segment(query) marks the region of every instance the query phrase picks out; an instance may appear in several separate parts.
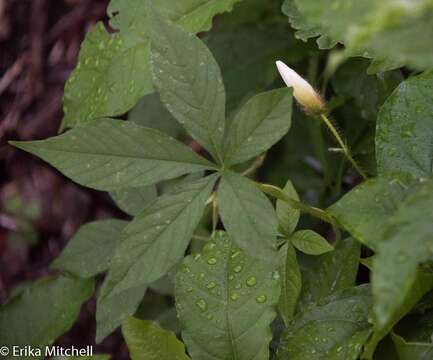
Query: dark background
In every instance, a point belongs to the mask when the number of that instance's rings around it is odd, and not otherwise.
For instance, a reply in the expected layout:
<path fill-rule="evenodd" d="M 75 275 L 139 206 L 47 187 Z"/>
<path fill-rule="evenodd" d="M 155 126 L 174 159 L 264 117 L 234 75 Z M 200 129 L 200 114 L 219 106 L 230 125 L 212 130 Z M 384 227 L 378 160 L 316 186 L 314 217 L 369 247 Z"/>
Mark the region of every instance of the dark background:
<path fill-rule="evenodd" d="M 7 140 L 21 140 L 42 139 L 55 135 L 62 118 L 62 98 L 65 81 L 76 64 L 80 45 L 86 32 L 99 20 L 104 19 L 108 0 L 0 0 L 0 199 L 1 203 L 0 218 L 0 302 L 4 303 L 15 291 L 28 282 L 50 273 L 49 264 L 58 254 L 80 225 L 95 218 L 124 217 L 106 194 L 77 186 L 45 163 L 8 145 Z M 83 306 L 79 319 L 71 331 L 58 340 L 56 344 L 82 346 L 94 343 L 95 325 L 94 315 L 95 303 L 94 298 Z M 94 349 L 98 352 L 107 352 L 113 354 L 115 359 L 128 358 L 127 351 L 118 331 Z"/>

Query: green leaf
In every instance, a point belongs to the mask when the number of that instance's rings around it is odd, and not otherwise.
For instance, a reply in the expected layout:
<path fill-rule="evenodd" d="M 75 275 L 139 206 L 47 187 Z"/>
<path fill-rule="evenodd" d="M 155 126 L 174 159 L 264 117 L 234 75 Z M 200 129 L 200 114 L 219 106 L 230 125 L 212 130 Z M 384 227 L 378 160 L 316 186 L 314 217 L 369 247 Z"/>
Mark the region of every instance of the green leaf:
<path fill-rule="evenodd" d="M 213 167 L 209 162 L 195 153 L 189 148 L 164 134 L 152 129 L 141 127 L 132 123 L 118 120 L 104 119 L 87 125 L 75 128 L 62 135 L 45 140 L 26 142 L 10 142 L 15 146 L 36 155 L 51 164 L 68 177 L 82 185 L 101 190 L 117 190 L 123 188 L 144 186 L 166 179 L 173 178 L 189 172 L 198 171 Z"/>
<path fill-rule="evenodd" d="M 360 244 L 352 238 L 348 238 L 339 242 L 333 251 L 327 253 L 319 256 L 303 256 L 300 262 L 303 280 L 300 306 L 304 307 L 310 303 L 317 303 L 322 299 L 338 291 L 351 287 L 355 285 L 361 248 Z"/>
<path fill-rule="evenodd" d="M 292 101 L 292 90 L 288 88 L 283 88 L 259 94 L 250 99 L 240 110 L 231 122 L 226 134 L 224 160 L 228 166 L 237 164 L 246 161 L 270 148 L 286 134 L 290 127 L 291 123 Z"/>
<path fill-rule="evenodd" d="M 297 30 L 295 34 L 296 38 L 306 41 L 311 38 L 316 37 L 322 34 L 322 29 L 318 26 L 310 24 L 306 18 L 299 10 L 294 0 L 285 0 L 282 6 L 282 10 L 284 14 L 288 16 L 290 24 L 293 28 Z M 334 47 L 336 43 L 332 41 L 325 35 L 322 35 L 317 41 L 320 48 L 330 48 Z"/>
<path fill-rule="evenodd" d="M 433 140 L 433 127 L 432 123 L 433 103 L 433 70 L 409 79 L 402 83 L 387 100 L 381 109 L 378 118 L 376 138 L 376 150 L 379 173 L 396 175 L 401 177 L 430 178 L 432 174 L 432 167 L 433 155 L 430 144 Z"/>
<path fill-rule="evenodd" d="M 407 342 L 401 337 L 393 333 L 392 339 L 396 347 L 398 354 L 400 360 L 428 360 L 433 358 L 433 343 L 423 343 Z"/>
<path fill-rule="evenodd" d="M 103 314 L 108 315 L 112 312 L 118 310 L 114 306 L 124 299 L 129 301 L 126 296 L 130 291 L 134 293 L 136 288 L 141 289 L 165 275 L 182 257 L 201 218 L 207 200 L 212 190 L 217 176 L 210 176 L 193 182 L 183 184 L 155 200 L 138 215 L 134 219 L 123 231 L 122 241 L 117 247 L 110 266 L 109 272 L 104 282 L 98 302 L 97 317 L 100 312 L 101 325 L 98 324 L 97 339 L 101 339 L 110 333 L 127 316 L 132 314 L 123 312 L 122 317 L 115 323 L 111 321 L 106 326 Z M 131 310 L 135 303 L 131 301 Z"/>
<path fill-rule="evenodd" d="M 267 262 L 248 256 L 237 247 L 224 232 L 217 232 L 211 242 L 206 245 L 201 254 L 186 257 L 180 271 L 177 275 L 175 292 L 178 312 L 183 328 L 182 336 L 187 346 L 192 358 L 201 360 L 232 359 L 244 360 L 248 359 L 268 359 L 269 353 L 268 346 L 272 337 L 269 325 L 276 316 L 275 308 L 278 301 L 280 290 L 278 272 L 273 271 L 274 267 Z"/>
<path fill-rule="evenodd" d="M 223 175 L 218 191 L 218 204 L 222 221 L 228 234 L 239 247 L 251 256 L 271 260 L 275 260 L 277 253 L 276 245 L 277 241 L 278 226 L 276 214 L 269 200 L 256 186 L 252 181 L 235 173 L 226 171 Z"/>
<path fill-rule="evenodd" d="M 147 286 L 140 283 L 138 286 L 132 286 L 127 289 L 120 291 L 114 295 L 103 298 L 101 292 L 98 297 L 96 312 L 96 343 L 100 344 L 103 339 L 110 334 L 119 326 L 124 322 L 127 317 L 133 315 L 137 310 L 146 292 Z M 104 291 L 103 287 L 100 291 Z"/>
<path fill-rule="evenodd" d="M 335 92 L 347 99 L 352 99 L 355 106 L 351 108 L 351 118 L 352 122 L 349 127 L 354 127 L 353 120 L 353 113 L 359 113 L 359 116 L 375 125 L 378 111 L 387 98 L 403 79 L 402 73 L 398 70 L 372 75 L 367 74 L 367 69 L 369 65 L 369 60 L 362 58 L 351 58 L 339 67 L 332 79 L 332 86 Z M 363 149 L 364 151 L 369 149 Z"/>
<path fill-rule="evenodd" d="M 283 234 L 287 236 L 294 232 L 296 228 L 300 215 L 300 210 L 291 207 L 288 203 L 281 200 L 277 199 L 276 206 L 276 211 L 279 223 L 280 230 Z M 289 179 L 283 189 L 284 193 L 294 200 L 299 201 L 299 197 L 291 181 Z"/>
<path fill-rule="evenodd" d="M 373 261 L 373 271 L 372 278 L 374 302 L 374 313 L 379 327 L 386 326 L 398 312 L 414 284 L 417 277 L 419 264 L 430 259 L 433 248 L 433 224 L 431 220 L 433 216 L 433 182 L 429 181 L 403 202 L 396 213 L 392 216 L 384 227 L 384 231 L 377 235 L 377 254 Z"/>
<path fill-rule="evenodd" d="M 131 317 L 122 325 L 122 332 L 128 347 L 131 359 L 134 360 L 186 360 L 190 359 L 185 353 L 185 348 L 182 342 L 179 341 L 174 333 L 164 330 L 152 321 L 141 320 Z"/>
<path fill-rule="evenodd" d="M 290 243 L 287 243 L 280 249 L 279 253 L 281 268 L 280 266 L 281 282 L 281 292 L 278 306 L 280 314 L 281 314 L 286 325 L 288 325 L 294 314 L 299 296 L 301 292 L 302 282 L 301 274 L 297 260 L 296 251 Z"/>
<path fill-rule="evenodd" d="M 6 304 L 0 308 L 0 331 L 1 345 L 8 346 L 17 345 L 22 346 L 27 345 L 40 348 L 53 344 L 56 339 L 70 329 L 78 316 L 82 304 L 94 293 L 94 283 L 92 279 L 86 280 L 71 278 L 61 276 L 56 278 L 47 278 L 37 281 L 28 287 Z"/>
<path fill-rule="evenodd" d="M 148 19 L 145 2 L 141 0 L 132 0 L 128 1 L 112 0 L 109 7 L 108 14 L 111 18 L 111 26 L 121 31 L 111 35 L 106 31 L 101 21 L 87 35 L 82 45 L 78 64 L 65 86 L 63 126 L 72 126 L 98 118 L 123 114 L 133 107 L 141 97 L 153 91 L 150 70 L 150 43 L 148 31 Z M 188 31 L 195 33 L 209 29 L 214 15 L 231 10 L 234 4 L 241 0 L 195 0 L 178 2 L 174 3 L 170 0 L 159 0 L 153 3 L 159 10 Z"/>
<path fill-rule="evenodd" d="M 128 114 L 128 120 L 134 122 L 139 125 L 156 129 L 174 138 L 180 139 L 186 136 L 185 132 L 181 125 L 179 124 L 165 107 L 160 98 L 158 92 L 144 96 Z"/>
<path fill-rule="evenodd" d="M 53 268 L 65 270 L 79 277 L 86 278 L 92 277 L 108 269 L 110 261 L 116 246 L 119 241 L 120 235 L 127 222 L 121 220 L 111 219 L 109 220 L 101 220 L 88 223 L 82 226 L 70 240 L 66 247 L 62 252 L 55 260 L 52 265 Z"/>
<path fill-rule="evenodd" d="M 299 230 L 290 236 L 289 240 L 293 246 L 303 253 L 311 255 L 320 255 L 327 252 L 331 251 L 334 249 L 325 238 L 315 232 L 311 230 Z"/>
<path fill-rule="evenodd" d="M 359 1 L 349 0 L 344 2 L 307 0 L 293 0 L 304 19 L 302 25 L 308 28 L 319 29 L 320 33 L 329 36 L 332 40 L 344 43 L 350 55 L 360 55 L 375 59 L 377 63 L 387 63 L 387 68 L 391 64 L 396 67 L 406 64 L 420 70 L 430 68 L 433 64 L 433 54 L 430 40 L 433 34 L 432 25 L 433 6 L 430 0 L 420 0 L 415 3 L 407 4 L 392 0 L 386 0 L 379 2 L 372 0 Z"/>
<path fill-rule="evenodd" d="M 377 234 L 382 233 L 384 225 L 392 214 L 394 214 L 401 202 L 406 196 L 408 191 L 406 187 L 397 181 L 384 178 L 375 178 L 367 181 L 356 187 L 333 205 L 327 209 L 328 213 L 336 218 L 341 225 L 354 237 L 359 241 L 374 250 L 378 247 L 375 241 Z"/>
<path fill-rule="evenodd" d="M 219 67 L 209 50 L 199 38 L 164 18 L 149 5 L 151 13 L 151 37 L 152 41 L 151 58 L 153 80 L 163 102 L 171 113 L 199 143 L 205 147 L 215 158 L 221 162 L 222 144 L 225 122 L 225 91 Z"/>
<path fill-rule="evenodd" d="M 133 216 L 136 215 L 143 210 L 148 203 L 154 199 L 157 195 L 157 189 L 155 185 L 151 185 L 149 186 L 140 187 L 132 188 L 125 188 L 114 191 L 110 193 L 111 197 L 119 208 L 125 212 Z"/>
<path fill-rule="evenodd" d="M 300 313 L 282 335 L 281 341 L 277 356 L 278 360 L 352 360 L 357 360 L 363 345 L 370 333 L 370 326 L 367 320 L 370 304 L 370 292 L 368 286 L 360 286 L 341 291 L 324 299 L 318 304 L 313 304 Z"/>
<path fill-rule="evenodd" d="M 395 311 L 393 315 L 386 324 L 378 324 L 374 321 L 374 330 L 373 335 L 365 346 L 364 357 L 368 359 L 372 359 L 376 348 L 379 343 L 406 314 L 410 312 L 420 299 L 433 288 L 433 275 L 419 271 L 410 290 L 402 296 L 403 300 L 400 306 Z"/>
<path fill-rule="evenodd" d="M 271 88 L 278 74 L 275 70 L 275 59 L 281 59 L 288 63 L 298 61 L 307 56 L 311 46 L 301 43 L 293 38 L 287 25 L 272 21 L 266 21 L 271 14 L 269 10 L 270 2 L 256 1 L 258 9 L 245 9 L 254 3 L 250 0 L 239 4 L 232 13 L 224 15 L 215 25 L 211 32 L 205 34 L 202 39 L 210 49 L 221 69 L 226 92 L 226 105 L 227 113 L 230 114 L 242 103 L 245 98 Z M 223 19 L 238 19 L 245 16 L 250 21 L 229 26 Z M 248 10 L 253 14 L 249 16 L 245 14 Z M 259 17 L 256 22 L 253 16 Z M 279 4 L 276 0 L 272 2 Z"/>

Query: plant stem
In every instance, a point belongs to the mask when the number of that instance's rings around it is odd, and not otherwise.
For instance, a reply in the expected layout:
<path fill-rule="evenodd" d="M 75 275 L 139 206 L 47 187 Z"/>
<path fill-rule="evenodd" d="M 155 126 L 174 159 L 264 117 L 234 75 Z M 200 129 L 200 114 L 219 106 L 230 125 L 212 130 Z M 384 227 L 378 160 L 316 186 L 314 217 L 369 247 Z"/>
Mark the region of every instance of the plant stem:
<path fill-rule="evenodd" d="M 241 174 L 244 176 L 248 176 L 254 173 L 257 169 L 261 167 L 264 161 L 266 156 L 266 152 L 256 158 L 249 168 L 248 168 Z"/>
<path fill-rule="evenodd" d="M 352 156 L 348 147 L 344 142 L 340 136 L 338 132 L 332 123 L 325 114 L 321 114 L 320 116 L 335 138 L 342 150 L 342 151 L 346 157 L 359 174 L 363 177 L 364 180 L 368 179 L 367 175 L 365 173 L 358 164 Z"/>
<path fill-rule="evenodd" d="M 256 183 L 257 185 L 263 192 L 289 204 L 291 207 L 299 210 L 309 214 L 321 220 L 330 224 L 333 228 L 336 235 L 336 240 L 337 242 L 341 239 L 341 234 L 338 226 L 334 218 L 327 213 L 323 210 L 315 207 L 310 206 L 294 199 L 288 196 L 282 189 L 278 187 L 273 185 L 260 183 Z"/>

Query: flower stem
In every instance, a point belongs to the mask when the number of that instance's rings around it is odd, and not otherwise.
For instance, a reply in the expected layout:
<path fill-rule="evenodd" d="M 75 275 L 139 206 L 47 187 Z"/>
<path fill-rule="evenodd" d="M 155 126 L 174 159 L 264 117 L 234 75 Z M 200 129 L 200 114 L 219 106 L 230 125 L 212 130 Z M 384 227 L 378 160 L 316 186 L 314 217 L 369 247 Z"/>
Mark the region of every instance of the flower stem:
<path fill-rule="evenodd" d="M 352 156 L 348 147 L 345 143 L 340 136 L 338 132 L 332 123 L 326 115 L 322 113 L 320 116 L 323 121 L 329 129 L 341 148 L 343 153 L 352 165 L 356 170 L 363 178 L 364 180 L 368 179 L 367 175 L 365 173 L 358 164 Z"/>

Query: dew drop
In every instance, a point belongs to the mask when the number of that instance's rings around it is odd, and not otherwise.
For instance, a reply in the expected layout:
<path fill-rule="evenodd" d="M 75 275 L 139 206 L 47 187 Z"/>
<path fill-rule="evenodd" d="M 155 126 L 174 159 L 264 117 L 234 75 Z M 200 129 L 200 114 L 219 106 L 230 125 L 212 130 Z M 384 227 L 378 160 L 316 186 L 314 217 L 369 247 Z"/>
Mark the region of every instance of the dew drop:
<path fill-rule="evenodd" d="M 190 273 L 190 270 L 188 266 L 184 265 L 182 265 L 181 271 L 184 273 Z"/>
<path fill-rule="evenodd" d="M 203 251 L 206 252 L 208 252 L 212 250 L 216 245 L 214 242 L 209 242 L 203 247 Z"/>
<path fill-rule="evenodd" d="M 213 257 L 212 257 L 208 259 L 207 262 L 209 265 L 215 265 L 217 263 L 217 259 Z"/>
<path fill-rule="evenodd" d="M 210 282 L 206 285 L 206 288 L 210 290 L 215 288 L 216 286 L 215 282 L 212 281 Z"/>
<path fill-rule="evenodd" d="M 239 295 L 237 293 L 233 293 L 230 298 L 231 298 L 232 301 L 237 301 L 239 299 Z"/>
<path fill-rule="evenodd" d="M 232 255 L 231 253 L 231 258 L 233 259 L 239 256 L 241 253 L 240 251 L 233 251 Z"/>
<path fill-rule="evenodd" d="M 260 295 L 256 297 L 256 302 L 259 303 L 265 303 L 267 299 L 266 295 Z"/>
<path fill-rule="evenodd" d="M 240 265 L 236 265 L 238 266 L 235 266 L 233 270 L 234 270 L 235 273 L 238 273 L 242 271 L 242 266 Z"/>
<path fill-rule="evenodd" d="M 252 277 L 249 277 L 246 281 L 247 286 L 252 287 L 256 285 L 257 284 L 257 280 L 255 276 L 250 276 Z"/>
<path fill-rule="evenodd" d="M 208 308 L 207 302 L 203 299 L 200 299 L 196 301 L 196 304 L 199 309 L 203 312 L 205 312 Z"/>

